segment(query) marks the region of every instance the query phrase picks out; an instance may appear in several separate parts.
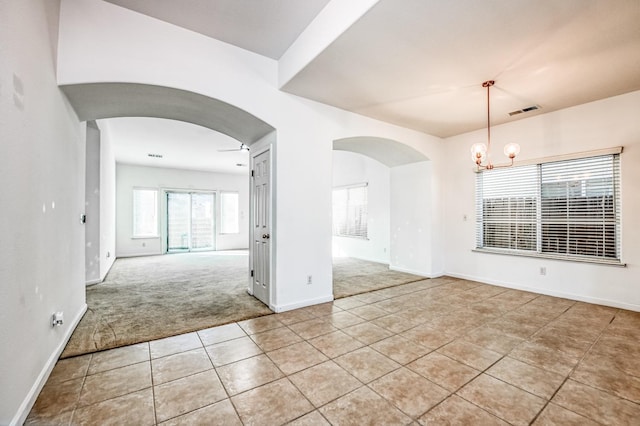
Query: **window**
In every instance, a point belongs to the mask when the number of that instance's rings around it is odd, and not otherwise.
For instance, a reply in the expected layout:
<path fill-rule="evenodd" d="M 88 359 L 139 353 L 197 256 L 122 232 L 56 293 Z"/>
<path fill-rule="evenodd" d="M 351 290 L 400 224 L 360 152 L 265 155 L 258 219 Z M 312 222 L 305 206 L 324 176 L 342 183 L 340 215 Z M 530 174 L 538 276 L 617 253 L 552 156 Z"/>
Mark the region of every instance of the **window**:
<path fill-rule="evenodd" d="M 612 154 L 494 170 L 477 174 L 476 194 L 477 248 L 548 257 L 614 263 L 620 263 L 620 177 L 619 154 Z"/>
<path fill-rule="evenodd" d="M 158 236 L 157 194 L 157 190 L 153 189 L 133 189 L 133 238 L 149 238 Z"/>
<path fill-rule="evenodd" d="M 226 234 L 239 233 L 239 194 L 231 192 L 221 192 L 221 233 Z"/>
<path fill-rule="evenodd" d="M 367 238 L 367 184 L 361 184 L 342 188 L 333 189 L 333 235 L 346 237 Z"/>

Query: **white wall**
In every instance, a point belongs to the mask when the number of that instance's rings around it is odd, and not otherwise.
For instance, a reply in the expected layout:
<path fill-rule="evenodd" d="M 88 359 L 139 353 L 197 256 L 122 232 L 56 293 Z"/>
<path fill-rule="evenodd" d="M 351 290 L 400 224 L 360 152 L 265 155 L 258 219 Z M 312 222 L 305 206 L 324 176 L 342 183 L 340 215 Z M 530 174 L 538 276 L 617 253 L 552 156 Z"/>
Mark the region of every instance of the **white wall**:
<path fill-rule="evenodd" d="M 101 164 L 100 155 L 101 151 L 100 142 L 100 131 L 95 122 L 87 123 L 86 136 L 85 189 L 85 212 L 86 216 L 85 233 L 85 282 L 88 284 L 94 284 L 100 282 L 100 256 L 101 228 L 100 217 L 101 210 L 100 201 L 101 197 L 100 190 Z"/>
<path fill-rule="evenodd" d="M 97 123 L 101 131 L 100 156 L 100 275 L 99 280 L 103 281 L 116 258 L 116 164 L 114 155 L 112 138 L 110 132 L 106 123 Z"/>
<path fill-rule="evenodd" d="M 216 250 L 247 249 L 249 240 L 249 219 L 248 215 L 249 197 L 249 175 L 215 173 L 173 169 L 127 165 L 118 163 L 116 169 L 117 195 L 117 218 L 116 222 L 117 244 L 116 255 L 119 257 L 162 254 L 166 252 L 166 203 L 162 195 L 162 190 L 166 189 L 179 190 L 198 190 L 238 192 L 240 209 L 240 232 L 236 234 L 220 234 L 220 207 L 219 198 L 216 194 Z M 133 191 L 135 187 L 142 188 L 154 188 L 159 190 L 160 228 L 161 236 L 156 238 L 132 238 L 133 222 Z"/>
<path fill-rule="evenodd" d="M 532 159 L 618 146 L 625 146 L 621 155 L 622 233 L 622 260 L 627 263 L 627 268 L 564 261 L 497 255 L 471 252 L 475 245 L 475 177 L 468 149 L 472 144 L 485 138 L 484 130 L 449 138 L 446 142 L 449 163 L 445 188 L 446 270 L 448 274 L 511 287 L 529 289 L 538 292 L 640 311 L 640 228 L 637 223 L 640 213 L 640 92 L 634 92 L 542 115 L 492 128 L 492 139 L 497 155 L 501 156 L 502 144 L 517 141 L 521 146 L 520 159 Z M 538 274 L 541 266 L 548 268 L 545 277 Z M 466 214 L 468 221 L 462 220 Z"/>
<path fill-rule="evenodd" d="M 232 104 L 262 119 L 277 129 L 277 147 L 274 151 L 274 178 L 277 183 L 275 206 L 276 251 L 273 305 L 276 310 L 284 310 L 332 299 L 331 213 L 331 168 L 333 140 L 364 135 L 391 139 L 407 144 L 435 162 L 439 160 L 441 139 L 347 112 L 278 91 L 278 62 L 105 2 L 94 0 L 63 0 L 61 9 L 58 80 L 61 85 L 112 81 L 152 84 L 192 91 Z M 87 51 L 99 51 L 88 64 L 85 59 Z M 307 275 L 313 275 L 313 286 L 306 285 Z M 438 228 L 440 224 L 433 220 L 431 226 Z M 441 203 L 433 203 L 433 208 L 440 208 Z"/>
<path fill-rule="evenodd" d="M 431 162 L 425 161 L 391 168 L 390 178 L 391 186 L 391 248 L 390 269 L 407 272 L 429 277 L 442 275 L 442 271 L 438 268 L 432 260 L 432 241 L 433 201 L 428 189 L 431 184 Z"/>
<path fill-rule="evenodd" d="M 84 130 L 70 106 L 57 87 L 52 49 L 55 44 L 56 2 L 52 0 L 11 0 L 0 2 L 0 158 L 2 173 L 0 223 L 0 325 L 0 424 L 22 424 L 56 360 L 85 308 L 84 228 L 78 219 L 84 210 L 84 189 L 85 137 Z M 51 317 L 54 311 L 64 311 L 65 321 L 64 326 L 52 328 Z M 48 21 L 54 25 L 53 29 L 47 26 Z"/>
<path fill-rule="evenodd" d="M 368 184 L 367 194 L 368 198 L 368 239 L 333 236 L 332 248 L 333 256 L 340 257 L 352 257 L 376 262 L 389 263 L 390 207 L 390 176 L 388 167 L 364 155 L 350 152 L 333 150 L 333 187 L 337 187 L 364 183 Z"/>

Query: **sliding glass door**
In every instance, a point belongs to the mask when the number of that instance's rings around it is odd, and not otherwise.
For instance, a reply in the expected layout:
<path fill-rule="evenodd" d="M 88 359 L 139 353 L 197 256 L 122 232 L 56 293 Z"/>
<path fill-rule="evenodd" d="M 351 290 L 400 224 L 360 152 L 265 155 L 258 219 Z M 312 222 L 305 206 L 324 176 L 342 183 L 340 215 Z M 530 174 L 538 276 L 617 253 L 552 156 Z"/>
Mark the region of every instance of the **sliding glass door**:
<path fill-rule="evenodd" d="M 167 192 L 167 252 L 181 252 L 214 249 L 214 232 L 215 204 L 214 193 L 194 192 Z"/>

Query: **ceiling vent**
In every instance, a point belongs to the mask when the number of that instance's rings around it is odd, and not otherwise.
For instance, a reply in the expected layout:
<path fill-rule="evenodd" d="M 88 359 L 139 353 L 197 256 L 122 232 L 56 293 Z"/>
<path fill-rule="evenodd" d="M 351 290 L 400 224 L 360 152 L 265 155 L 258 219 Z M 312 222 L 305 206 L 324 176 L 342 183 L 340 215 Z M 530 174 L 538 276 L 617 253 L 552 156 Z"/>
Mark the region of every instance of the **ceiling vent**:
<path fill-rule="evenodd" d="M 526 107 L 522 109 L 514 111 L 508 113 L 510 117 L 511 116 L 517 115 L 519 114 L 528 112 L 540 109 L 541 107 L 538 105 L 531 105 L 533 106 Z"/>
<path fill-rule="evenodd" d="M 148 153 L 148 157 L 157 158 L 163 158 L 163 155 L 160 154 Z"/>

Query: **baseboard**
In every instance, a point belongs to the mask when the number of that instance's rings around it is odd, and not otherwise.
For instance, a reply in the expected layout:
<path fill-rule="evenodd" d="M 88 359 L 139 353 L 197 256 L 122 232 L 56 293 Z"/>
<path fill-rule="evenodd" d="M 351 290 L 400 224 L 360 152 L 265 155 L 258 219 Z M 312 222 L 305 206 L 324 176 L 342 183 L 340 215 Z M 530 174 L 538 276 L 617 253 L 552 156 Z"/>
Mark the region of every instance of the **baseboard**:
<path fill-rule="evenodd" d="M 280 313 L 313 305 L 330 302 L 334 300 L 333 294 L 321 297 L 320 298 L 310 299 L 294 303 L 283 305 L 270 305 L 269 308 L 276 313 Z"/>
<path fill-rule="evenodd" d="M 85 282 L 85 285 L 88 286 L 94 285 L 102 282 L 102 279 L 96 279 L 92 280 L 89 280 Z"/>
<path fill-rule="evenodd" d="M 434 274 L 427 274 L 423 271 L 419 271 L 408 268 L 403 268 L 391 265 L 389 265 L 389 269 L 395 271 L 407 273 L 424 277 L 429 278 L 435 278 L 439 277 L 443 275 L 442 273 Z"/>
<path fill-rule="evenodd" d="M 85 303 L 80 311 L 73 320 L 60 343 L 56 349 L 51 355 L 42 369 L 38 377 L 20 406 L 18 411 L 13 418 L 10 425 L 23 425 L 36 400 L 61 354 L 66 346 L 73 332 L 87 310 L 87 304 Z"/>
<path fill-rule="evenodd" d="M 136 257 L 151 256 L 156 256 L 164 254 L 160 252 L 156 253 L 144 252 L 131 252 L 127 253 L 118 253 L 115 259 L 120 258 Z"/>
<path fill-rule="evenodd" d="M 447 276 L 469 280 L 497 286 L 507 288 L 562 298 L 588 303 L 595 304 L 617 308 L 640 312 L 640 305 L 621 302 L 605 299 L 558 291 L 555 291 L 533 287 L 495 280 L 466 275 L 467 274 L 447 273 Z"/>

